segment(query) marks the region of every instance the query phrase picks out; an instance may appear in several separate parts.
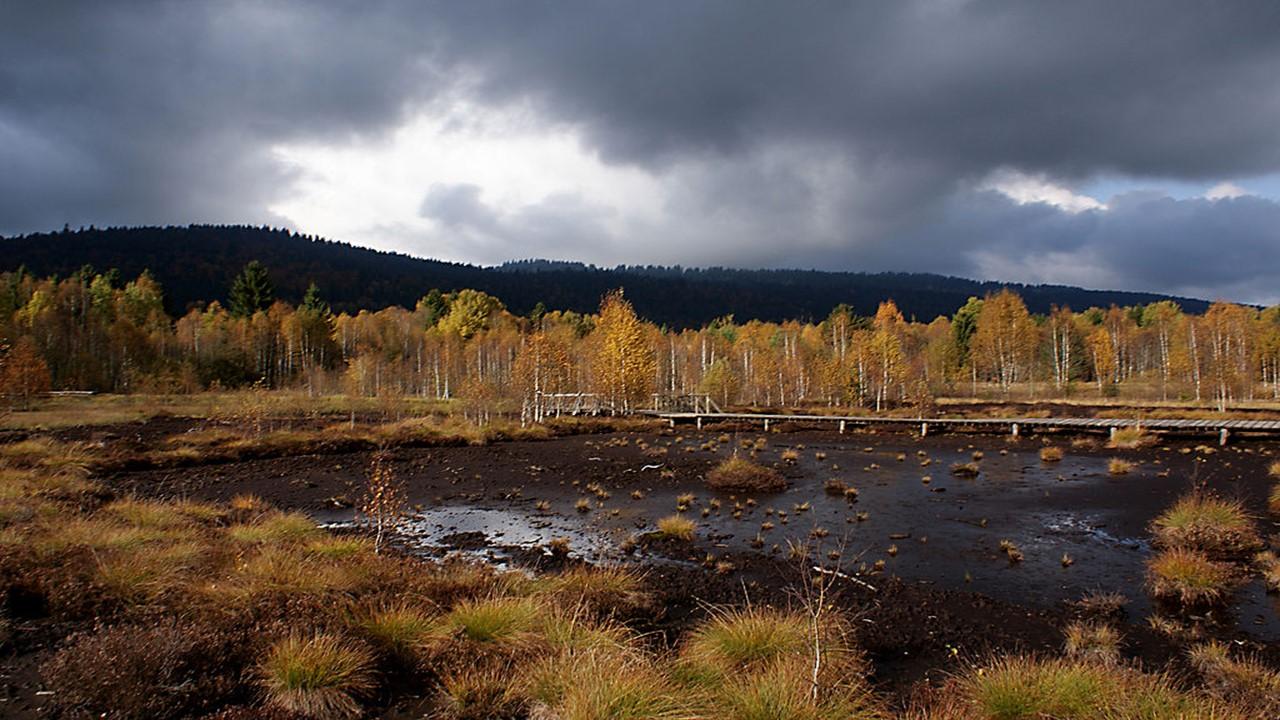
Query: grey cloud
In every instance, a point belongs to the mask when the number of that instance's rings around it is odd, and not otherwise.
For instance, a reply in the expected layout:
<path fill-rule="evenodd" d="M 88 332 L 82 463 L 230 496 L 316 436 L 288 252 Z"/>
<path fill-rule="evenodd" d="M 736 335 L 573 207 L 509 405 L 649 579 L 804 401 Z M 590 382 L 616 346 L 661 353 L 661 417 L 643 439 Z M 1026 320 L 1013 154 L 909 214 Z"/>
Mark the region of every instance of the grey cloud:
<path fill-rule="evenodd" d="M 544 257 L 582 257 L 618 240 L 603 224 L 614 214 L 610 209 L 593 205 L 574 195 L 555 194 L 506 212 L 487 203 L 482 195 L 482 188 L 470 183 L 449 185 L 436 185 L 429 189 L 420 205 L 419 215 L 434 221 L 444 230 L 431 237 L 433 247 L 452 244 L 454 253 L 465 247 L 467 254 L 480 260 L 495 263 L 510 259 Z"/>
<path fill-rule="evenodd" d="M 5 3 L 0 13 L 0 234 L 92 223 L 273 222 L 269 208 L 295 179 L 270 151 L 278 143 L 376 136 L 445 96 L 494 107 L 528 103 L 546 124 L 573 127 L 606 162 L 642 166 L 671 186 L 666 219 L 657 226 L 620 223 L 614 212 L 565 195 L 501 212 L 478 187 L 441 187 L 429 192 L 421 209 L 477 257 L 583 255 L 592 260 L 767 264 L 976 273 L 1000 272 L 991 258 L 1075 256 L 1096 264 L 1098 281 L 1207 293 L 1265 294 L 1257 268 L 1270 268 L 1278 254 L 1274 203 L 1252 197 L 1221 203 L 1120 198 L 1107 213 L 1068 214 L 971 190 L 992 170 L 1008 167 L 1069 181 L 1109 174 L 1208 182 L 1280 171 L 1280 5 L 1269 2 L 1212 3 L 1169 1 L 1028 3 L 1006 0 L 924 0 L 883 3 L 784 3 L 744 0 L 679 3 L 474 1 L 457 3 L 371 2 L 194 3 L 142 0 L 134 2 Z M 1029 260 L 1009 268 L 1040 272 Z"/>

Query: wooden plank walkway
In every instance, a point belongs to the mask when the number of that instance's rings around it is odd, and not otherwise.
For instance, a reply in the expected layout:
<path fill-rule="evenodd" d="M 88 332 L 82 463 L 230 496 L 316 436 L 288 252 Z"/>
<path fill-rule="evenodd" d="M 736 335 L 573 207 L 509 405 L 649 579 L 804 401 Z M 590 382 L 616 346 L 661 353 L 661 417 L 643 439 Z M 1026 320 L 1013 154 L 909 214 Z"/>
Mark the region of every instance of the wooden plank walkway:
<path fill-rule="evenodd" d="M 921 434 L 927 434 L 930 428 L 964 427 L 977 429 L 1006 430 L 1014 435 L 1040 428 L 1091 430 L 1114 432 L 1119 428 L 1140 427 L 1147 430 L 1205 432 L 1218 434 L 1220 443 L 1225 444 L 1227 436 L 1235 432 L 1280 435 L 1280 421 L 1233 419 L 1214 420 L 1190 419 L 1076 418 L 1069 417 L 1051 418 L 1012 417 L 998 418 L 913 418 L 874 416 L 833 416 L 829 415 L 710 412 L 660 412 L 648 411 L 644 413 L 668 420 L 672 426 L 684 422 L 693 422 L 699 427 L 705 422 L 732 421 L 761 422 L 765 429 L 776 422 L 835 423 L 841 432 L 850 427 L 865 427 L 875 425 L 900 426 L 917 426 Z"/>

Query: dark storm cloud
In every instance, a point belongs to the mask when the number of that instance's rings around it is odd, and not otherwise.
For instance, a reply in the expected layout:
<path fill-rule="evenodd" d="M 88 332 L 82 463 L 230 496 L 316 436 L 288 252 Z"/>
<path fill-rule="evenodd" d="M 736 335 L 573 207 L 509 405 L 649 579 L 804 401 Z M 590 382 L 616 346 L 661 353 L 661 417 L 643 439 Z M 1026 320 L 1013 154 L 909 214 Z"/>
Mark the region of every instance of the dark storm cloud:
<path fill-rule="evenodd" d="M 1211 183 L 1280 171 L 1280 5 L 1268 2 L 974 2 L 794 3 L 739 1 L 679 3 L 566 2 L 355 3 L 49 2 L 0 5 L 0 233 L 71 224 L 274 220 L 267 209 L 293 181 L 269 148 L 285 142 L 331 142 L 383 132 L 443 96 L 485 106 L 529 105 L 546 124 L 572 128 L 607 162 L 636 165 L 682 186 L 669 203 L 672 225 L 697 226 L 704 217 L 730 217 L 756 234 L 698 238 L 662 261 L 679 262 L 721 255 L 762 263 L 978 273 L 1001 271 L 996 259 L 1071 254 L 1097 263 L 1099 281 L 1217 293 L 1263 292 L 1260 279 L 1276 256 L 1275 203 L 1253 198 L 1226 202 L 1118 199 L 1109 211 L 1074 214 L 973 191 L 994 169 L 1011 168 L 1068 182 L 1105 174 Z M 519 256 L 564 253 L 610 236 L 621 263 L 646 237 L 619 237 L 608 210 L 565 195 L 504 212 L 484 202 L 483 189 L 451 186 L 428 192 L 422 214 Z M 826 161 L 839 166 L 829 173 L 811 170 Z M 1205 254 L 1206 241 L 1226 252 Z"/>

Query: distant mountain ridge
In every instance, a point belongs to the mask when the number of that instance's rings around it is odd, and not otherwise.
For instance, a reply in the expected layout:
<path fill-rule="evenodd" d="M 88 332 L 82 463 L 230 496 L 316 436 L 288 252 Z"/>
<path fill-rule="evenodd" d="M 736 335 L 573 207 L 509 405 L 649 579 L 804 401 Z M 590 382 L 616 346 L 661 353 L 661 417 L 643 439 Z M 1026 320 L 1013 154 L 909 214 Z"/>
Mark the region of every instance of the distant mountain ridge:
<path fill-rule="evenodd" d="M 1091 306 L 1130 305 L 1173 299 L 1189 312 L 1202 313 L 1208 302 L 1150 293 L 1090 290 L 1067 286 L 991 282 L 920 273 L 873 273 L 647 266 L 598 267 L 570 261 L 526 260 L 485 267 L 420 258 L 311 237 L 280 229 L 245 226 L 196 225 L 181 227 L 94 228 L 0 238 L 0 272 L 24 266 L 35 275 L 71 275 L 87 263 L 100 271 L 117 267 L 126 278 L 148 270 L 162 283 L 170 310 L 178 314 L 194 304 L 225 299 L 231 280 L 247 262 L 257 259 L 267 266 L 280 298 L 296 303 L 313 280 L 335 309 L 350 312 L 399 305 L 411 308 L 429 290 L 479 289 L 500 298 L 513 312 L 527 313 L 540 301 L 548 308 L 592 312 L 605 292 L 621 286 L 642 317 L 673 327 L 697 327 L 724 315 L 768 321 L 822 319 L 839 303 L 851 305 L 858 314 L 871 315 L 882 300 L 893 299 L 907 316 L 923 320 L 954 313 L 967 299 L 1008 287 L 1020 293 L 1032 312 L 1045 313 L 1054 305 L 1083 309 Z"/>

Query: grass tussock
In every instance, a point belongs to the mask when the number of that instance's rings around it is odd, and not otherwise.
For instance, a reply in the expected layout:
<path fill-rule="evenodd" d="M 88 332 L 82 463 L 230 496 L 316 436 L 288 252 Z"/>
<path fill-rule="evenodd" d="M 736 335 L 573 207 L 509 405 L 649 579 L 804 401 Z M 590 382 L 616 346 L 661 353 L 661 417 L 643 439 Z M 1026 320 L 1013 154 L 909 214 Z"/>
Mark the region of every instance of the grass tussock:
<path fill-rule="evenodd" d="M 507 664 L 480 664 L 451 670 L 440 678 L 437 696 L 437 713 L 431 716 L 449 720 L 495 720 L 520 717 L 527 704 L 527 697 L 515 680 L 513 668 Z"/>
<path fill-rule="evenodd" d="M 1064 632 L 1064 651 L 1067 656 L 1075 659 L 1112 664 L 1119 662 L 1121 637 L 1119 631 L 1113 625 L 1096 622 L 1076 622 L 1069 625 Z"/>
<path fill-rule="evenodd" d="M 419 606 L 401 601 L 357 614 L 352 623 L 373 644 L 392 657 L 403 662 L 412 661 L 421 642 L 433 629 L 434 618 L 431 612 Z"/>
<path fill-rule="evenodd" d="M 1255 711 L 1258 717 L 1275 717 L 1280 714 L 1280 672 L 1268 667 L 1255 657 L 1233 658 L 1226 644 L 1215 641 L 1193 646 L 1187 653 L 1192 665 L 1208 684 L 1211 691 L 1235 705 Z"/>
<path fill-rule="evenodd" d="M 1121 476 L 1129 473 L 1137 466 L 1133 462 L 1120 458 L 1111 458 L 1108 462 L 1107 468 L 1110 475 L 1115 476 Z"/>
<path fill-rule="evenodd" d="M 979 463 L 974 461 L 963 463 L 953 463 L 950 469 L 952 474 L 958 477 L 971 478 L 977 477 L 981 471 Z"/>
<path fill-rule="evenodd" d="M 1229 565 L 1214 561 L 1199 551 L 1182 548 L 1175 548 L 1160 552 L 1148 561 L 1147 583 L 1152 595 L 1161 600 L 1177 603 L 1186 606 L 1199 606 L 1215 604 L 1224 601 L 1236 580 L 1236 574 Z"/>
<path fill-rule="evenodd" d="M 312 636 L 292 635 L 273 644 L 258 666 L 258 680 L 268 704 L 285 710 L 321 720 L 337 720 L 361 715 L 360 699 L 376 689 L 372 658 L 365 650 L 350 641 L 333 635 L 316 634 Z"/>
<path fill-rule="evenodd" d="M 302 543 L 319 539 L 323 534 L 310 518 L 300 513 L 271 513 L 259 518 L 254 522 L 237 525 L 230 528 L 227 535 L 236 542 L 251 544 Z"/>
<path fill-rule="evenodd" d="M 1040 461 L 1047 463 L 1059 462 L 1064 458 L 1065 454 L 1063 448 L 1056 446 L 1049 446 L 1041 448 L 1039 452 Z"/>
<path fill-rule="evenodd" d="M 951 714 L 925 716 L 939 720 L 949 718 L 995 720 L 1086 720 L 1120 718 L 1141 718 L 1145 720 L 1244 720 L 1247 715 L 1233 711 L 1215 700 L 1180 691 L 1166 678 L 1121 667 L 1066 659 L 1040 659 L 1025 657 L 1006 657 L 967 673 L 951 690 L 955 695 L 948 704 Z"/>
<path fill-rule="evenodd" d="M 787 482 L 777 471 L 760 465 L 738 455 L 734 455 L 722 462 L 707 474 L 706 481 L 709 486 L 718 490 L 740 492 L 778 492 L 786 488 Z"/>
<path fill-rule="evenodd" d="M 810 615 L 760 608 L 720 611 L 690 635 L 681 648 L 675 675 L 693 694 L 704 694 L 714 711 L 707 714 L 712 717 L 749 718 L 880 718 L 881 706 L 871 694 L 865 680 L 867 668 L 862 656 L 848 643 L 849 631 L 839 616 L 829 614 L 815 621 Z"/>
<path fill-rule="evenodd" d="M 1085 617 L 1098 619 L 1119 617 L 1129 603 L 1129 598 L 1122 594 L 1117 592 L 1090 591 L 1072 604 L 1076 610 Z"/>
<path fill-rule="evenodd" d="M 652 663 L 635 654 L 594 650 L 560 655 L 531 672 L 528 683 L 533 708 L 528 717 L 564 720 L 692 720 L 709 716 L 699 712 L 699 696 L 677 685 Z"/>
<path fill-rule="evenodd" d="M 1271 513 L 1276 514 L 1280 514 L 1280 483 L 1276 483 L 1271 489 L 1268 495 L 1268 508 Z"/>
<path fill-rule="evenodd" d="M 1262 578 L 1265 589 L 1270 594 L 1280 594 L 1280 558 L 1272 551 L 1258 552 L 1254 557 L 1254 563 Z"/>
<path fill-rule="evenodd" d="M 626 614 L 651 605 L 653 596 L 646 588 L 644 575 L 625 567 L 613 565 L 609 566 L 576 566 L 559 574 L 546 577 L 539 584 L 539 588 L 562 606 L 573 607 L 581 605 L 600 615 Z"/>
<path fill-rule="evenodd" d="M 1163 547 L 1195 549 L 1215 557 L 1239 555 L 1256 549 L 1262 545 L 1256 527 L 1240 502 L 1218 498 L 1204 493 L 1193 493 L 1183 497 L 1152 522 L 1151 530 L 1157 543 Z"/>
<path fill-rule="evenodd" d="M 1140 426 L 1130 426 L 1116 429 L 1107 446 L 1117 449 L 1138 449 L 1154 443 L 1157 438 Z"/>
<path fill-rule="evenodd" d="M 655 533 L 659 538 L 684 542 L 692 541 L 696 535 L 696 526 L 694 522 L 678 514 L 673 514 L 659 519 L 656 524 L 657 529 Z"/>

